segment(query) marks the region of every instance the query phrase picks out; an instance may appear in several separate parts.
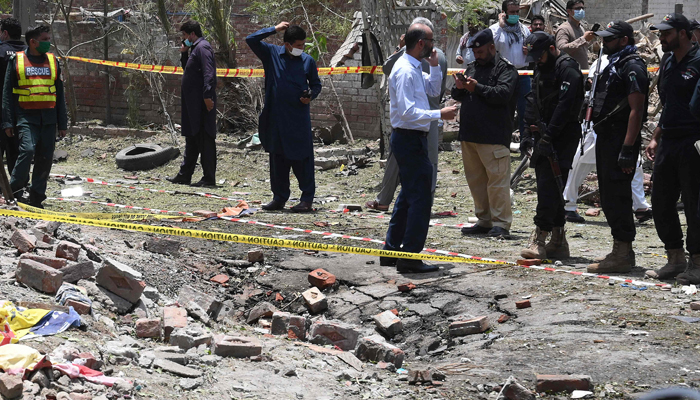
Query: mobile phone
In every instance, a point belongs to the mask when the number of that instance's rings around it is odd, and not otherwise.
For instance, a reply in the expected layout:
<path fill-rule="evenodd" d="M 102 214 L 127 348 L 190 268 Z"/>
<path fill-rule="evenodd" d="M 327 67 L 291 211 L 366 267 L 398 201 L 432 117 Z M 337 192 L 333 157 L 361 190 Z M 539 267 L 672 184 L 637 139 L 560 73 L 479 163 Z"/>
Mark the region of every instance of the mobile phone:
<path fill-rule="evenodd" d="M 599 23 L 595 23 L 591 29 L 591 31 L 596 32 L 600 29 L 600 25 Z"/>
<path fill-rule="evenodd" d="M 456 73 L 455 74 L 455 75 L 459 80 L 464 82 L 465 80 L 466 82 L 466 79 L 464 75 L 462 73 L 458 72 Z"/>
<path fill-rule="evenodd" d="M 311 93 L 309 89 L 307 89 L 303 91 L 301 97 L 304 98 L 311 98 Z"/>

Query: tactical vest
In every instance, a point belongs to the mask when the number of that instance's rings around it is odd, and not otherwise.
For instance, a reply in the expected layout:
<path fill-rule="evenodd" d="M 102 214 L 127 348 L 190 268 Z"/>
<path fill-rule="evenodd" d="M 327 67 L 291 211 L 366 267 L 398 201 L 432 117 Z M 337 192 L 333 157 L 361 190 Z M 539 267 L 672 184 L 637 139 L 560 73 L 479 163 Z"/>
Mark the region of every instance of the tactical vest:
<path fill-rule="evenodd" d="M 13 88 L 13 93 L 19 95 L 18 101 L 21 108 L 26 109 L 44 109 L 55 108 L 56 102 L 56 88 L 55 84 L 57 77 L 57 60 L 54 54 L 48 52 L 46 59 L 43 63 L 32 63 L 29 59 L 25 52 L 17 52 L 16 57 L 17 83 L 18 87 Z"/>
<path fill-rule="evenodd" d="M 598 81 L 598 88 L 602 88 L 602 90 L 597 90 L 595 94 L 595 103 L 593 111 L 593 117 L 599 117 L 605 105 L 606 98 L 609 93 L 610 86 L 614 83 L 619 83 L 620 79 L 619 73 L 611 75 L 607 74 L 603 75 L 601 71 L 601 76 L 607 76 L 609 80 L 605 82 Z M 622 111 L 629 109 L 629 104 L 627 100 L 627 96 L 624 96 L 605 117 L 609 118 Z M 628 55 L 617 62 L 620 69 L 628 62 L 632 60 L 639 60 L 647 67 L 643 60 L 636 52 Z M 646 120 L 646 110 L 645 113 L 645 117 L 643 121 Z"/>

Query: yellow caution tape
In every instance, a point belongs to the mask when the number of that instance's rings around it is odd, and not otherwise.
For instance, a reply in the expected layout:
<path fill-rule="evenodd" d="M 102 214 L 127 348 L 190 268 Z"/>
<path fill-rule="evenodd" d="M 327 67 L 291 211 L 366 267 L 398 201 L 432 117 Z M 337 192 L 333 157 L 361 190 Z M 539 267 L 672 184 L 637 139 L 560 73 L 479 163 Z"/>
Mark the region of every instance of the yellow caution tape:
<path fill-rule="evenodd" d="M 108 228 L 194 238 L 250 244 L 260 246 L 282 247 L 297 249 L 332 252 L 373 256 L 440 261 L 458 263 L 483 264 L 515 265 L 515 263 L 457 257 L 443 256 L 364 248 L 349 246 L 310 242 L 235 234 L 168 227 L 145 225 L 114 221 L 79 218 L 60 215 L 33 213 L 24 211 L 0 210 L 0 216 L 26 218 Z"/>
<path fill-rule="evenodd" d="M 183 74 L 184 70 L 180 67 L 134 63 L 111 61 L 70 56 L 65 58 L 72 60 L 106 66 L 136 70 L 166 74 Z M 360 66 L 358 67 L 346 67 L 318 68 L 319 75 L 340 75 L 364 73 L 383 75 L 383 70 L 382 66 Z M 265 77 L 263 69 L 246 68 L 228 69 L 219 68 L 217 71 L 217 77 L 235 77 L 248 78 Z M 463 73 L 465 69 L 449 68 L 447 74 L 452 75 L 459 73 Z M 517 72 L 523 76 L 532 76 L 535 71 L 529 70 L 521 70 Z M 654 72 L 658 70 L 658 67 L 649 67 L 648 71 Z M 586 75 L 588 74 L 588 69 L 581 72 Z"/>
<path fill-rule="evenodd" d="M 132 213 L 77 213 L 59 212 L 42 209 L 18 202 L 18 205 L 23 209 L 29 212 L 40 214 L 53 215 L 86 219 L 103 220 L 111 220 L 134 221 L 151 218 L 162 219 L 179 219 L 185 216 L 164 215 L 141 213 L 142 214 Z"/>

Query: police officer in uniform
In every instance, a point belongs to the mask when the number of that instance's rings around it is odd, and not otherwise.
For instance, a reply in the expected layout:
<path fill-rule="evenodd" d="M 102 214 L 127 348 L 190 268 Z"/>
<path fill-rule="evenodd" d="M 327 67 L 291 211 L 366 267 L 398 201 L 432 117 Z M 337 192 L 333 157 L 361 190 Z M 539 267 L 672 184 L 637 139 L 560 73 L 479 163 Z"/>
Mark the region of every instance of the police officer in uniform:
<path fill-rule="evenodd" d="M 662 279 L 675 278 L 679 284 L 700 284 L 700 217 L 698 213 L 700 186 L 700 155 L 695 147 L 700 138 L 700 50 L 697 43 L 692 43 L 692 28 L 687 18 L 680 14 L 670 14 L 652 28 L 660 31 L 662 50 L 670 54 L 660 68 L 659 90 L 663 111 L 658 125 L 646 150 L 646 156 L 654 161 L 654 184 L 652 192 L 653 213 L 656 230 L 667 251 L 668 263 L 657 271 L 647 271 L 647 276 Z M 684 207 L 687 226 L 686 248 L 691 257 L 687 263 L 683 245 L 683 234 L 676 206 L 680 194 Z"/>
<path fill-rule="evenodd" d="M 598 175 L 601 204 L 614 239 L 612 252 L 588 266 L 588 273 L 620 273 L 629 272 L 635 264 L 635 256 L 632 246 L 636 233 L 633 211 L 631 186 L 641 144 L 641 128 L 647 113 L 649 84 L 646 65 L 638 54 L 634 41 L 634 31 L 631 25 L 623 21 L 617 21 L 605 30 L 595 33 L 603 39 L 604 52 L 608 54 L 609 64 L 601 73 L 596 88 L 593 116 L 594 127 L 597 134 L 596 153 L 596 168 Z"/>
<path fill-rule="evenodd" d="M 0 21 L 0 94 L 2 92 L 5 74 L 11 58 L 18 52 L 28 49 L 25 43 L 21 41 L 21 23 L 15 18 L 8 18 Z M 16 135 L 12 136 L 7 136 L 4 132 L 0 132 L 0 158 L 5 154 L 7 158 L 7 166 L 9 174 L 11 175 L 19 153 L 19 143 Z"/>
<path fill-rule="evenodd" d="M 577 61 L 567 54 L 556 49 L 554 36 L 545 32 L 535 32 L 525 40 L 525 45 L 528 50 L 528 62 L 536 62 L 533 90 L 528 96 L 525 133 L 521 141 L 521 152 L 528 153 L 535 147 L 531 163 L 534 167 L 536 175 L 538 202 L 534 222 L 536 226 L 527 248 L 521 251 L 521 257 L 529 259 L 566 258 L 570 256 L 569 248 L 565 235 L 565 213 L 562 195 L 562 188 L 558 185 L 554 169 L 557 160 L 561 172 L 560 183 L 566 182 L 581 135 L 581 126 L 578 119 L 584 96 L 584 80 Z M 546 241 L 551 232 L 551 239 L 547 244 Z"/>
<path fill-rule="evenodd" d="M 28 183 L 31 163 L 34 158 L 34 166 L 28 200 L 30 205 L 40 207 L 45 197 L 47 182 L 52 164 L 57 128 L 60 137 L 65 137 L 67 128 L 67 116 L 61 72 L 57 59 L 54 54 L 48 52 L 51 45 L 50 27 L 44 25 L 27 29 L 25 39 L 28 45 L 28 52 L 18 52 L 8 66 L 3 89 L 3 128 L 7 136 L 14 136 L 15 126 L 19 140 L 19 155 L 10 179 L 10 185 L 17 198 L 22 202 L 23 198 L 19 193 Z"/>

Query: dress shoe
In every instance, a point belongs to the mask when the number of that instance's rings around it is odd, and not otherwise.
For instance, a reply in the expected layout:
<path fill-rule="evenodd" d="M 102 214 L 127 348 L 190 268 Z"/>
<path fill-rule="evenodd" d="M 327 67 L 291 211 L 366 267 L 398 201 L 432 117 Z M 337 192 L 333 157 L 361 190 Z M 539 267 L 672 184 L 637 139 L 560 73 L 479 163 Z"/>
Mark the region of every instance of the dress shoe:
<path fill-rule="evenodd" d="M 380 255 L 380 266 L 392 266 L 390 267 L 396 266 L 397 262 L 397 260 L 396 258 L 386 257 L 381 257 Z"/>
<path fill-rule="evenodd" d="M 461 233 L 465 235 L 486 234 L 492 229 L 488 227 L 484 227 L 477 224 L 473 225 L 475 226 L 469 227 L 464 227 L 461 229 Z"/>
<path fill-rule="evenodd" d="M 202 180 L 199 181 L 190 185 L 193 187 L 199 187 L 216 188 L 216 183 L 214 182 L 206 181 L 202 179 Z"/>
<path fill-rule="evenodd" d="M 644 210 L 638 210 L 634 213 L 636 218 L 640 223 L 645 222 L 653 218 L 652 208 L 651 207 Z"/>
<path fill-rule="evenodd" d="M 575 211 L 565 211 L 565 217 L 566 221 L 574 223 L 584 223 L 586 219 L 581 216 Z"/>
<path fill-rule="evenodd" d="M 267 211 L 271 211 L 280 210 L 284 209 L 285 204 L 286 203 L 281 201 L 275 200 L 273 200 L 268 203 L 261 206 L 262 209 Z"/>
<path fill-rule="evenodd" d="M 496 238 L 500 237 L 505 238 L 509 238 L 510 234 L 508 230 L 504 228 L 495 226 L 488 231 L 487 236 Z"/>
<path fill-rule="evenodd" d="M 312 203 L 303 201 L 298 204 L 292 207 L 291 210 L 294 212 L 300 213 L 313 211 Z"/>
<path fill-rule="evenodd" d="M 389 207 L 389 205 L 383 205 L 381 204 L 376 200 L 372 201 L 369 201 L 364 204 L 368 208 L 380 211 L 388 211 Z"/>
<path fill-rule="evenodd" d="M 422 260 L 406 259 L 398 259 L 396 265 L 398 273 L 425 273 L 438 271 L 439 267 L 435 265 L 431 265 L 425 264 Z"/>
<path fill-rule="evenodd" d="M 182 175 L 179 174 L 172 178 L 168 177 L 167 176 L 166 180 L 172 183 L 177 184 L 190 185 L 191 181 L 191 179 L 190 178 L 186 178 Z"/>

